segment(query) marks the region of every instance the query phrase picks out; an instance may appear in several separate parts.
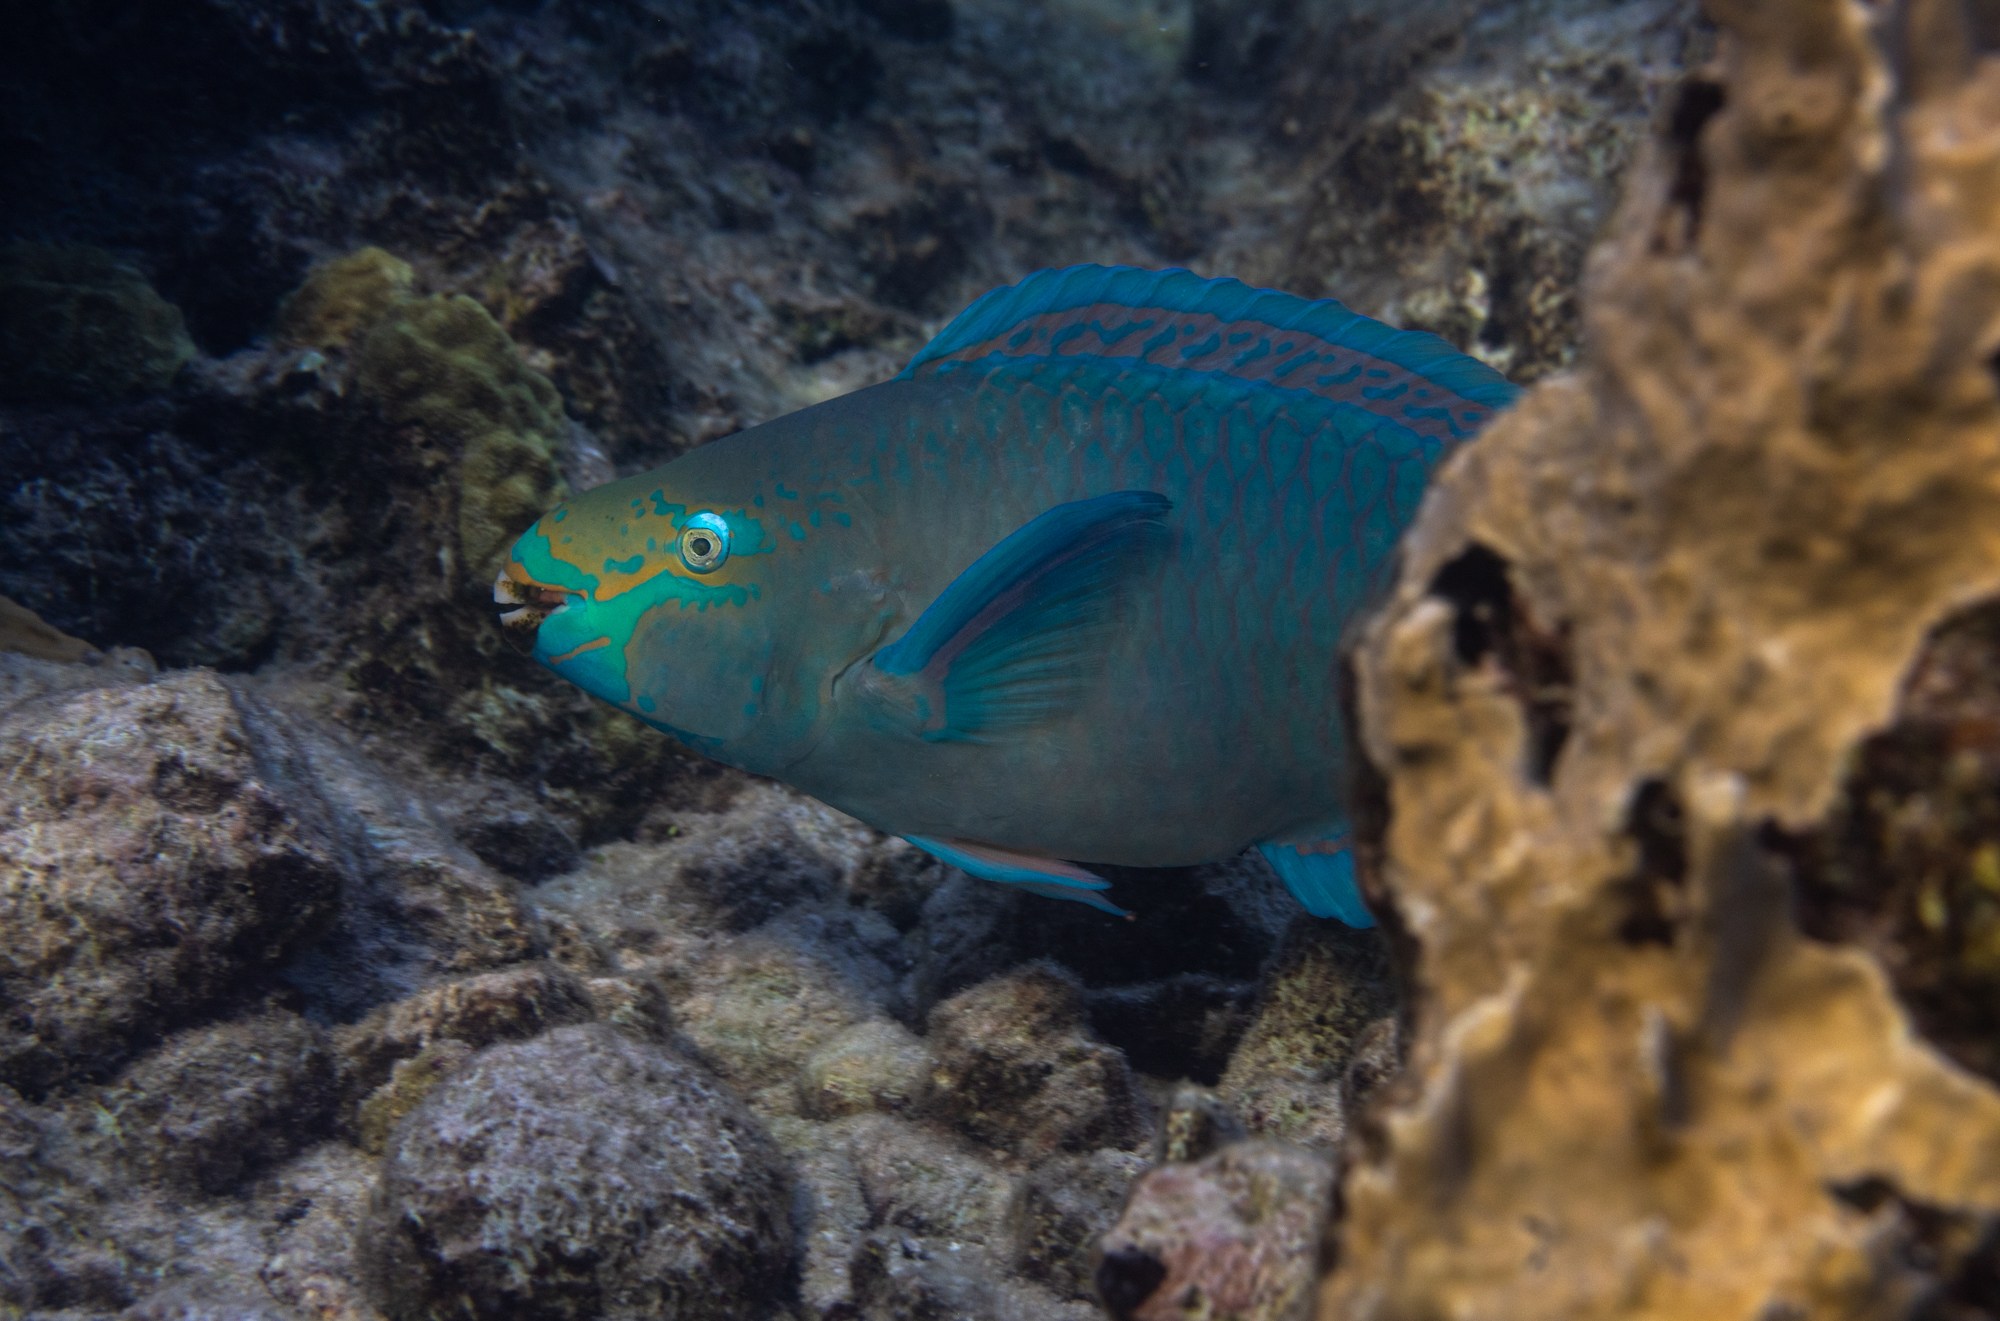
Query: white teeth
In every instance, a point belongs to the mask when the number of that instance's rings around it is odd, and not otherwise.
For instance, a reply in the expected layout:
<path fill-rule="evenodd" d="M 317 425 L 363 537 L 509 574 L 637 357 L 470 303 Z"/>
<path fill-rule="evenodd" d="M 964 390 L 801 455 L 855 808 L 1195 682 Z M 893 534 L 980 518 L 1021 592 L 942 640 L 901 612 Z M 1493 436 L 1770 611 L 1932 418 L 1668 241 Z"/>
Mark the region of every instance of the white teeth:
<path fill-rule="evenodd" d="M 499 617 L 500 622 L 504 625 L 511 625 L 528 617 L 532 613 L 528 608 L 523 607 L 501 613 Z"/>

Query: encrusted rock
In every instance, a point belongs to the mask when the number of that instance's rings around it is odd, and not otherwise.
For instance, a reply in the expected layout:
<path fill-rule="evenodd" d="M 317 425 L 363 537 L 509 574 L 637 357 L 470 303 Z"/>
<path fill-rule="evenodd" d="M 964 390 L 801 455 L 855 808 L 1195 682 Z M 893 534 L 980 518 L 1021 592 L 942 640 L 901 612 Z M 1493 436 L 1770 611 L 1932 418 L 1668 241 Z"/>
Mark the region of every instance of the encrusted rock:
<path fill-rule="evenodd" d="M 669 1049 L 606 1027 L 560 1027 L 532 1041 L 491 1047 L 428 1095 L 391 1135 L 363 1255 L 379 1305 L 393 1317 L 673 1317 L 734 1321 L 775 1300 L 786 1288 L 794 1251 L 790 1188 L 775 1147 L 750 1115 L 709 1074 Z"/>
<path fill-rule="evenodd" d="M 302 1321 L 302 1314 L 277 1302 L 259 1282 L 238 1280 L 202 1280 L 177 1283 L 154 1293 L 119 1314 L 119 1321 Z"/>
<path fill-rule="evenodd" d="M 1085 1300 L 1096 1298 L 1093 1276 L 1098 1240 L 1118 1219 L 1134 1181 L 1147 1167 L 1147 1160 L 1130 1152 L 1105 1149 L 1084 1154 L 1057 1156 L 1036 1166 L 1021 1179 L 1010 1203 L 1007 1222 L 1015 1263 L 1026 1277 L 1040 1281 L 1063 1297 Z"/>
<path fill-rule="evenodd" d="M 1267 975 L 1251 1024 L 1230 1060 L 1216 1092 L 1254 1134 L 1335 1150 L 1346 1136 L 1349 1108 L 1359 1089 L 1350 1085 L 1349 1071 L 1359 1058 L 1375 1065 L 1385 1049 L 1392 1054 L 1394 997 L 1383 940 L 1376 930 L 1356 931 L 1337 923 L 1301 918 L 1294 924 Z"/>
<path fill-rule="evenodd" d="M 380 1152 L 391 1127 L 449 1072 L 482 1046 L 531 1037 L 552 1027 L 589 1022 L 597 1015 L 589 987 L 559 965 L 539 962 L 437 984 L 377 1011 L 363 1022 L 340 1029 L 337 1037 L 350 1091 L 359 1099 L 354 1124 L 363 1149 Z"/>
<path fill-rule="evenodd" d="M 86 1161 L 57 1117 L 23 1101 L 13 1090 L 0 1083 L 0 1314 L 10 1317 L 66 1306 L 111 1310 L 131 1300 L 128 1265 L 117 1245 L 106 1241 L 99 1223 L 109 1181 Z"/>
<path fill-rule="evenodd" d="M 930 1059 L 921 1042 L 906 1029 L 888 1019 L 870 1019 L 832 1038 L 806 1061 L 798 1082 L 801 1112 L 811 1118 L 829 1119 L 870 1110 L 897 1111 L 911 1107 L 927 1083 Z"/>
<path fill-rule="evenodd" d="M 1241 1119 L 1219 1095 L 1209 1089 L 1185 1083 L 1175 1087 L 1161 1108 L 1152 1153 L 1154 1163 L 1182 1163 L 1202 1159 L 1224 1145 L 1248 1136 Z"/>
<path fill-rule="evenodd" d="M 1334 1170 L 1326 1157 L 1265 1139 L 1233 1143 L 1199 1162 L 1161 1166 L 1141 1176 L 1119 1221 L 1104 1237 L 1094 1280 L 1104 1305 L 1118 1321 L 1198 1321 L 1226 1317 L 1239 1321 L 1292 1321 L 1306 1314 L 1316 1279 L 1317 1251 L 1331 1207 Z"/>
<path fill-rule="evenodd" d="M 1000 1238 L 1011 1181 L 975 1147 L 908 1121 L 871 1115 L 850 1124 L 847 1139 L 870 1224 L 942 1242 L 990 1244 Z"/>
<path fill-rule="evenodd" d="M 247 1175 L 304 1147 L 331 1128 L 336 1098 L 334 1061 L 323 1031 L 292 1013 L 268 1012 L 229 1023 L 188 1030 L 128 1068 L 93 1100 L 100 1125 L 111 1128 L 123 1153 L 143 1171 L 183 1192 L 215 1195 L 229 1191 Z"/>
<path fill-rule="evenodd" d="M 935 1061 L 926 1109 L 980 1142 L 1029 1156 L 1137 1143 L 1146 1131 L 1127 1065 L 1121 1053 L 1091 1036 L 1084 1024 L 1079 985 L 1071 974 L 1053 964 L 1037 962 L 976 986 L 939 1005 L 931 1014 L 929 1039 Z"/>
<path fill-rule="evenodd" d="M 309 792 L 288 759 L 293 755 L 276 727 L 250 728 L 232 690 L 212 672 L 177 673 L 150 685 L 97 689 L 17 708 L 0 731 L 0 779 L 10 786 L 0 805 L 0 987 L 0 1078 L 32 1092 L 107 1070 L 146 1034 L 163 1030 L 264 976 L 330 913 L 341 881 L 334 849 L 314 818 L 297 814 Z"/>

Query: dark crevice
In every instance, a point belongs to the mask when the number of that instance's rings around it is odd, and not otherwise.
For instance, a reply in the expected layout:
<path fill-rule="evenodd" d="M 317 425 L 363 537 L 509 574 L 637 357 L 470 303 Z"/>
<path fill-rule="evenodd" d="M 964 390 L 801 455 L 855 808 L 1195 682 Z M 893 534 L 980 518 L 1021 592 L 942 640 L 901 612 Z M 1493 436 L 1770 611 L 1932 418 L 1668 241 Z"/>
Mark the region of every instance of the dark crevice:
<path fill-rule="evenodd" d="M 1988 602 L 1946 621 L 1928 638 L 1906 678 L 1897 714 L 1889 726 L 1857 747 L 1835 808 L 1819 828 L 1773 839 L 1791 859 L 1798 877 L 1794 905 L 1800 929 L 1819 940 L 1860 945 L 1878 958 L 1921 1034 L 1957 1062 L 1990 1078 L 2000 1079 L 2000 790 L 2000 603 Z"/>
<path fill-rule="evenodd" d="M 1673 787 L 1658 779 L 1643 782 L 1632 803 L 1625 828 L 1639 851 L 1634 871 L 1622 887 L 1625 909 L 1616 926 L 1617 937 L 1628 945 L 1674 945 L 1687 869 L 1684 813 Z"/>
<path fill-rule="evenodd" d="M 1130 1316 L 1149 1299 L 1164 1281 L 1167 1273 L 1165 1264 L 1143 1249 L 1130 1245 L 1124 1245 L 1107 1252 L 1095 1269 L 1095 1285 L 1104 1307 L 1112 1317 L 1122 1319 Z"/>
<path fill-rule="evenodd" d="M 1905 1197 L 1892 1182 L 1879 1176 L 1867 1176 L 1850 1182 L 1831 1185 L 1828 1191 L 1840 1202 L 1887 1225 L 1879 1241 L 1899 1258 L 1907 1270 L 1932 1279 L 1907 1314 L 1914 1321 L 1974 1321 L 2000 1315 L 2000 1222 L 1975 1214 L 1938 1207 Z"/>
<path fill-rule="evenodd" d="M 1697 75 L 1689 77 L 1679 88 L 1667 121 L 1667 141 L 1673 153 L 1672 175 L 1666 198 L 1670 209 L 1685 217 L 1685 224 L 1674 247 L 1688 247 L 1699 231 L 1708 178 L 1700 143 L 1701 131 L 1726 103 L 1725 87 L 1712 79 Z M 1669 246 L 1664 234 L 1657 246 Z"/>
<path fill-rule="evenodd" d="M 1540 626 L 1514 592 L 1505 560 L 1489 548 L 1476 543 L 1438 570 L 1429 590 L 1454 606 L 1453 641 L 1457 659 L 1470 668 L 1492 659 L 1525 709 L 1528 731 L 1528 776 L 1536 785 L 1549 786 L 1571 726 L 1574 685 L 1567 624 L 1551 629 Z"/>

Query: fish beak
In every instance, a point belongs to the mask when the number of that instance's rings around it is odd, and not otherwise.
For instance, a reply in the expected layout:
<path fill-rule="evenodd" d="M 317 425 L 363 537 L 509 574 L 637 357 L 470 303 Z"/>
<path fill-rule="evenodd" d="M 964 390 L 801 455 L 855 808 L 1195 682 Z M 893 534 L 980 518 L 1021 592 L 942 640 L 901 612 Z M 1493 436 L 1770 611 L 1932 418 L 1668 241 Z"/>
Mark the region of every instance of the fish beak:
<path fill-rule="evenodd" d="M 501 611 L 500 622 L 511 644 L 524 653 L 532 652 L 538 630 L 550 614 L 567 602 L 573 593 L 529 580 L 517 564 L 510 563 L 495 580 L 493 599 L 498 605 L 514 607 Z"/>

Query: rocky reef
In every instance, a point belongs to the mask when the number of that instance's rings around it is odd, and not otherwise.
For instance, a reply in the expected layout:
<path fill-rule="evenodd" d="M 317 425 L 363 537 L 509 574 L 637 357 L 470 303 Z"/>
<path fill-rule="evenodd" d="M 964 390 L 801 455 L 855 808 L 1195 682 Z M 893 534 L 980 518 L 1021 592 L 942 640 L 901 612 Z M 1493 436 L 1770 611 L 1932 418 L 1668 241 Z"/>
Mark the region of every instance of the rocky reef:
<path fill-rule="evenodd" d="M 192 2 L 37 8 L 0 47 L 0 593 L 0 1318 L 700 1317 L 832 1321 L 1499 1316 L 2000 1316 L 2000 839 L 1995 504 L 2000 29 L 1980 5 L 1652 0 L 773 0 Z M 550 678 L 506 647 L 487 600 L 495 549 L 553 499 L 890 373 L 965 300 L 1038 267 L 1087 260 L 1183 265 L 1318 295 L 1443 334 L 1535 388 L 1445 473 L 1408 545 L 1399 589 L 1352 656 L 1362 863 L 1381 933 L 1306 919 L 1258 860 L 1115 877 L 1135 922 L 973 881 L 812 801 L 708 764 Z"/>

